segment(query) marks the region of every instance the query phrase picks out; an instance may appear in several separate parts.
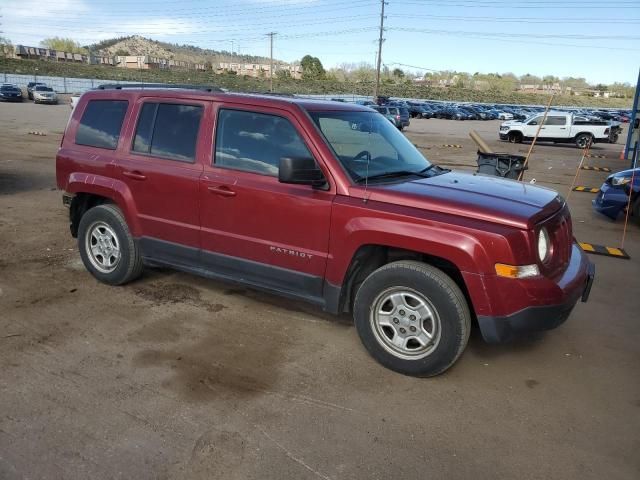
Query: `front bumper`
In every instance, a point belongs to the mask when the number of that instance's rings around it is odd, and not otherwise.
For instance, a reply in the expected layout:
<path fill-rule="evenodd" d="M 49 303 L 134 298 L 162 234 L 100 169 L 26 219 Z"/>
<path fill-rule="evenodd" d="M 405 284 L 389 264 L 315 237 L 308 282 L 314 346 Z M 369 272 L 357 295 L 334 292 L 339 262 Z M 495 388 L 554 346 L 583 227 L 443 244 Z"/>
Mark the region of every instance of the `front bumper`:
<path fill-rule="evenodd" d="M 594 210 L 614 220 L 616 220 L 619 215 L 627 207 L 629 197 L 623 188 L 615 187 L 605 182 L 602 186 L 595 199 L 592 200 L 592 205 Z"/>
<path fill-rule="evenodd" d="M 508 131 L 504 132 L 499 132 L 499 138 L 504 141 L 508 140 Z"/>
<path fill-rule="evenodd" d="M 56 98 L 42 98 L 34 97 L 34 101 L 38 103 L 49 104 L 56 104 L 58 103 L 58 99 Z"/>
<path fill-rule="evenodd" d="M 21 102 L 23 101 L 23 97 L 21 96 L 2 96 L 1 98 L 0 96 L 0 100 L 4 101 L 13 102 Z"/>
<path fill-rule="evenodd" d="M 529 333 L 549 330 L 557 327 L 566 321 L 578 300 L 587 302 L 595 276 L 595 266 L 587 259 L 585 254 L 579 246 L 574 244 L 570 263 L 562 277 L 555 282 L 553 296 L 562 298 L 561 302 L 555 302 L 549 305 L 540 305 L 530 306 L 510 314 L 501 316 L 486 316 L 478 315 L 478 320 L 483 338 L 490 343 L 498 343 L 508 341 L 516 337 Z M 536 282 L 532 278 L 529 282 Z"/>

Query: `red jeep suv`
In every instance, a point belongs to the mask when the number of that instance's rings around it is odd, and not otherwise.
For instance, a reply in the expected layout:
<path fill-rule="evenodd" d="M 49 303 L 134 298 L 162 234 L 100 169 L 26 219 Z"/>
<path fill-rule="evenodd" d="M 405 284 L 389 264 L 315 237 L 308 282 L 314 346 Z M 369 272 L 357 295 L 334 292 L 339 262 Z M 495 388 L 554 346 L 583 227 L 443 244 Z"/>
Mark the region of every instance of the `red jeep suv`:
<path fill-rule="evenodd" d="M 57 155 L 57 183 L 70 210 L 70 227 L 85 266 L 97 280 L 117 286 L 139 278 L 145 266 L 167 266 L 212 278 L 225 280 L 311 302 L 332 313 L 351 312 L 360 338 L 370 354 L 387 368 L 409 375 L 430 376 L 446 371 L 459 357 L 467 344 L 472 321 L 477 320 L 484 339 L 491 342 L 504 341 L 518 334 L 554 328 L 564 321 L 580 298 L 587 301 L 595 270 L 574 240 L 568 207 L 556 191 L 500 178 L 450 171 L 429 162 L 388 120 L 370 108 L 353 104 L 271 96 L 220 93 L 193 88 L 126 88 L 109 86 L 83 94 L 74 110 Z"/>

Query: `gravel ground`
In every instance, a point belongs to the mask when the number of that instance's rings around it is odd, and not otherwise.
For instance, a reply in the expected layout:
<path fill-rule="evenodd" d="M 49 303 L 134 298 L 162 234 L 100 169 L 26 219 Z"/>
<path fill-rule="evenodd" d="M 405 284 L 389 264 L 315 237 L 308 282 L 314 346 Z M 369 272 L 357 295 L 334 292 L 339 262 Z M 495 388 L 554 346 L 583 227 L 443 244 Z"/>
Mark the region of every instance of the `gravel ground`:
<path fill-rule="evenodd" d="M 593 257 L 598 273 L 589 304 L 579 304 L 566 324 L 547 334 L 501 346 L 488 346 L 475 330 L 464 356 L 447 374 L 431 379 L 408 378 L 383 369 L 365 353 L 348 318 L 333 318 L 308 305 L 167 270 L 148 270 L 141 280 L 119 289 L 99 284 L 83 269 L 55 183 L 55 153 L 69 114 L 69 107 L 26 104 L 0 104 L 0 479 L 385 479 L 496 479 L 640 479 L 640 358 L 639 291 L 640 227 L 631 224 L 625 245 L 633 260 Z M 529 147 L 497 142 L 497 122 L 467 122 L 415 120 L 406 133 L 434 162 L 457 168 L 475 169 L 475 149 L 467 135 L 471 127 L 479 130 L 496 150 L 520 153 Z M 526 177 L 566 194 L 581 153 L 571 146 L 537 146 Z M 595 216 L 590 207 L 591 194 L 572 193 L 570 200 L 577 239 L 613 246 L 620 245 L 623 225 Z M 596 145 L 592 164 L 621 169 L 620 145 Z M 582 171 L 578 183 L 599 187 L 606 174 Z M 34 130 L 46 132 L 46 136 L 29 135 Z"/>

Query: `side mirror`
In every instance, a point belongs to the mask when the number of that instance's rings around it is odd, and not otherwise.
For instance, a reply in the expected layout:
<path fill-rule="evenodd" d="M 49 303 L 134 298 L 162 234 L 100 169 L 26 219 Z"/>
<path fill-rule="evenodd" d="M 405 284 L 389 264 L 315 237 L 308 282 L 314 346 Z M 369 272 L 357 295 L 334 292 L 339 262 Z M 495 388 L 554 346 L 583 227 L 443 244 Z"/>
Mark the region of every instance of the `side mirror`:
<path fill-rule="evenodd" d="M 527 124 L 533 126 L 538 125 L 537 121 L 532 121 Z"/>
<path fill-rule="evenodd" d="M 318 167 L 314 159 L 306 157 L 282 157 L 279 162 L 279 183 L 298 184 L 310 185 L 314 187 L 321 187 L 327 184 L 322 172 Z"/>

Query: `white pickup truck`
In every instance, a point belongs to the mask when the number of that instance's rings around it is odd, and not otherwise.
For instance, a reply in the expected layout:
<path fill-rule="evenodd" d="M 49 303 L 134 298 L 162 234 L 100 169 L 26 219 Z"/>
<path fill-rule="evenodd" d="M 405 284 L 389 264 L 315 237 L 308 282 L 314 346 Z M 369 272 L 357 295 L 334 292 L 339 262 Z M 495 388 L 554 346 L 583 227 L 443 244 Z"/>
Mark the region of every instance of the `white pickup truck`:
<path fill-rule="evenodd" d="M 595 120 L 565 112 L 549 112 L 540 130 L 538 141 L 547 141 L 557 143 L 573 143 L 580 148 L 584 148 L 590 143 L 617 143 L 619 127 L 605 121 Z M 540 124 L 543 120 L 545 114 L 541 113 L 522 121 L 515 120 L 503 122 L 499 129 L 499 136 L 501 140 L 517 143 L 531 139 L 535 136 Z"/>

